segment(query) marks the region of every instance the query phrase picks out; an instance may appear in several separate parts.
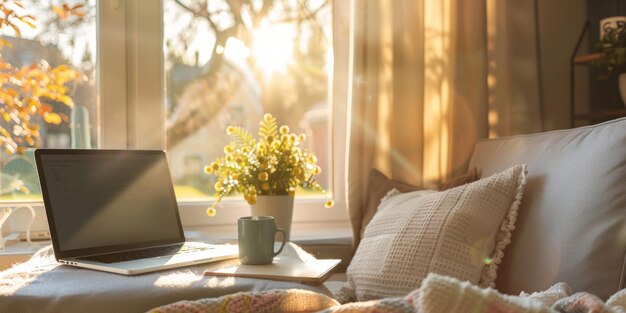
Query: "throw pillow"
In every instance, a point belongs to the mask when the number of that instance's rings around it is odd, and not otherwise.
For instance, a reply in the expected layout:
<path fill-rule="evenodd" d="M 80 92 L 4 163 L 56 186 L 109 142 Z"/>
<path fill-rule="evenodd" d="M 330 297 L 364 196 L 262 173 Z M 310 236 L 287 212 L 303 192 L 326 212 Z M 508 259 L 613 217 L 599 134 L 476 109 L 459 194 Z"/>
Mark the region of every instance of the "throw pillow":
<path fill-rule="evenodd" d="M 362 216 L 360 232 L 360 237 L 361 239 L 366 228 L 375 214 L 382 200 L 391 190 L 396 189 L 398 192 L 403 193 L 419 190 L 420 188 L 406 183 L 391 179 L 375 168 L 372 168 L 369 173 L 368 178 L 368 192 L 364 210 Z M 473 182 L 479 179 L 479 176 L 475 167 L 473 169 L 462 175 L 453 178 L 445 182 L 437 188 L 442 191 Z"/>
<path fill-rule="evenodd" d="M 476 167 L 464 174 L 456 177 L 455 177 L 447 181 L 440 185 L 437 189 L 439 191 L 443 191 L 457 187 L 466 184 L 476 181 L 480 178 Z"/>
<path fill-rule="evenodd" d="M 401 192 L 408 192 L 418 190 L 418 187 L 398 181 L 390 179 L 381 172 L 376 169 L 372 168 L 369 173 L 368 178 L 368 193 L 361 221 L 360 236 L 362 239 L 365 229 L 375 214 L 382 198 L 391 190 L 396 189 Z"/>
<path fill-rule="evenodd" d="M 363 301 L 387 297 L 401 296 L 420 286 L 422 280 L 431 272 L 454 277 L 487 287 L 494 287 L 497 267 L 503 256 L 503 249 L 509 243 L 526 180 L 526 165 L 520 165 L 481 180 L 441 192 L 425 194 L 418 191 L 393 196 L 384 201 L 368 227 L 347 270 L 347 282 L 336 297 L 342 302 Z"/>

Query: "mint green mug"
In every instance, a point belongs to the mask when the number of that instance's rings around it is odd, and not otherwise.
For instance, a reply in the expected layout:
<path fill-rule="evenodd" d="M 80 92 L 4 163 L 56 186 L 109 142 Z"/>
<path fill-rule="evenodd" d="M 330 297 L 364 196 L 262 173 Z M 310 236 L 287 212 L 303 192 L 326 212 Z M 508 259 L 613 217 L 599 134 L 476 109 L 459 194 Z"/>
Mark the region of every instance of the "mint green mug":
<path fill-rule="evenodd" d="M 281 253 L 284 247 L 286 235 L 284 230 L 276 227 L 274 217 L 270 216 L 249 216 L 238 219 L 238 234 L 239 256 L 241 264 L 252 265 L 270 264 L 275 256 Z M 278 251 L 274 252 L 275 234 L 281 231 L 283 239 L 282 243 Z"/>

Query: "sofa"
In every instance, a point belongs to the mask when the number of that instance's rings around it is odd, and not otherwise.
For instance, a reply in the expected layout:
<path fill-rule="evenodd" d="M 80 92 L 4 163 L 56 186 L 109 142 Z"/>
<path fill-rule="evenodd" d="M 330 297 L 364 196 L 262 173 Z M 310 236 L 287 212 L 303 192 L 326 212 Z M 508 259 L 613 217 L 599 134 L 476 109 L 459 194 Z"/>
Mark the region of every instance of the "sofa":
<path fill-rule="evenodd" d="M 530 292 L 544 290 L 558 282 L 566 282 L 575 291 L 586 291 L 605 299 L 624 287 L 626 260 L 626 117 L 600 124 L 573 129 L 479 141 L 476 145 L 468 168 L 476 168 L 483 178 L 518 164 L 527 164 L 527 176 L 523 199 L 518 209 L 517 222 L 498 269 L 494 287 L 502 293 L 516 295 L 523 291 Z M 248 279 L 227 280 L 201 276 L 202 267 L 161 272 L 129 279 L 108 274 L 39 263 L 32 267 L 18 267 L 0 273 L 0 311 L 5 312 L 84 311 L 97 306 L 100 311 L 140 311 L 182 299 L 189 300 L 248 290 L 257 291 L 278 288 L 301 288 L 329 295 L 336 292 L 350 274 L 337 274 L 324 285 L 316 286 Z M 15 279 L 25 276 L 29 282 L 18 287 Z M 106 286 L 116 286 L 114 291 Z M 108 281 L 104 285 L 97 281 Z"/>
<path fill-rule="evenodd" d="M 476 169 L 484 179 L 518 164 L 526 164 L 527 174 L 521 205 L 517 208 L 515 228 L 511 233 L 509 245 L 504 248 L 501 262 L 498 266 L 495 288 L 503 294 L 517 295 L 521 293 L 542 291 L 559 282 L 570 284 L 574 292 L 585 291 L 605 299 L 624 288 L 626 261 L 626 117 L 600 124 L 578 128 L 502 138 L 481 140 L 477 142 L 469 163 L 469 170 Z M 336 295 L 345 276 L 336 277 L 328 285 Z M 354 275 L 375 275 L 375 271 L 363 271 L 363 264 L 359 264 L 359 270 L 354 270 Z M 370 280 L 362 279 L 360 283 L 373 285 L 385 278 L 378 276 Z M 411 271 L 399 272 L 387 271 L 388 275 L 406 276 L 411 275 Z M 405 184 L 394 182 L 392 186 L 406 188 Z M 383 262 L 376 265 L 387 268 L 391 265 Z M 366 294 L 376 289 L 366 285 Z M 358 289 L 359 277 L 351 284 Z M 407 225 L 396 224 L 399 229 Z M 350 282 L 350 268 L 348 268 L 348 279 Z M 382 292 L 378 295 L 392 296 Z M 369 260 L 360 263 L 375 263 Z M 380 203 L 379 210 L 386 204 Z M 385 285 L 388 290 L 393 284 Z M 351 221 L 359 226 L 359 221 Z M 385 249 L 384 245 L 375 248 Z M 370 299 L 366 296 L 357 299 Z"/>
<path fill-rule="evenodd" d="M 484 177 L 515 164 L 526 163 L 528 167 L 528 181 L 518 216 L 517 225 L 498 272 L 496 288 L 505 294 L 518 294 L 522 291 L 531 292 L 545 289 L 557 282 L 566 282 L 576 291 L 586 291 L 605 299 L 624 287 L 626 263 L 626 117 L 600 124 L 585 127 L 482 141 L 477 143 L 469 166 L 478 168 Z"/>

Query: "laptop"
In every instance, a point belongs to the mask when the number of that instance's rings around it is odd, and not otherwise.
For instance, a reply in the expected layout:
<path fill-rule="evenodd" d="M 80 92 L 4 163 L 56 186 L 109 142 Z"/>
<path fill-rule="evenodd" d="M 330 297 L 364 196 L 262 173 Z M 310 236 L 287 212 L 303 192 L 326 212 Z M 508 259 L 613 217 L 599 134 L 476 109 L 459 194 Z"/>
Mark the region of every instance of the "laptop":
<path fill-rule="evenodd" d="M 132 275 L 238 257 L 237 245 L 211 245 L 186 241 L 182 227 L 165 151 L 122 150 L 36 149 L 35 158 L 55 256 L 59 263 L 74 266 L 126 275 Z"/>

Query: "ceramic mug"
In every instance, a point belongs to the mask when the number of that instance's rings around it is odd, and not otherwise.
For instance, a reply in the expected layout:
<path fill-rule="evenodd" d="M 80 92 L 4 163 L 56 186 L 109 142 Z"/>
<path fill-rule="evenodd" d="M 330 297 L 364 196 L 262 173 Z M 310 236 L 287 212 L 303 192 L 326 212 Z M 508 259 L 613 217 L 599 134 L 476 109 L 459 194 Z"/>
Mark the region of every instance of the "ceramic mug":
<path fill-rule="evenodd" d="M 274 217 L 270 216 L 246 216 L 238 219 L 238 234 L 239 256 L 241 264 L 253 265 L 270 264 L 275 256 L 281 253 L 286 242 L 285 230 L 276 227 Z M 278 251 L 274 252 L 275 234 L 280 231 L 283 236 L 282 243 Z"/>

